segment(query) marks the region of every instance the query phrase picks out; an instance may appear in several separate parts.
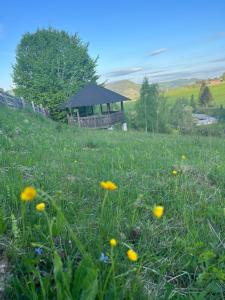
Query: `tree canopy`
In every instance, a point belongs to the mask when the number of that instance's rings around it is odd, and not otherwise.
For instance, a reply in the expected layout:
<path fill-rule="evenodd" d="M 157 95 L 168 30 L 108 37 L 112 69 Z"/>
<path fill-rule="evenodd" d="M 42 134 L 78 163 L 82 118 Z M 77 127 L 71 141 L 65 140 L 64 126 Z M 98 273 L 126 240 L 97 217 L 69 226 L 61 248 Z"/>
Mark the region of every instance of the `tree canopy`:
<path fill-rule="evenodd" d="M 201 105 L 206 106 L 210 104 L 213 100 L 213 97 L 211 93 L 210 88 L 205 84 L 207 83 L 203 82 L 200 89 L 199 101 Z"/>
<path fill-rule="evenodd" d="M 144 78 L 143 84 L 142 84 L 140 92 L 140 98 L 137 104 L 136 111 L 137 109 L 137 119 L 138 127 L 144 128 L 147 133 L 149 131 L 154 132 L 164 132 L 166 129 L 166 122 L 167 124 L 166 115 L 166 105 L 165 98 L 160 94 L 158 84 L 149 84 L 148 79 Z"/>
<path fill-rule="evenodd" d="M 62 118 L 62 115 L 58 108 L 59 103 L 65 100 L 88 82 L 95 82 L 99 78 L 96 74 L 96 67 L 97 59 L 92 59 L 88 53 L 88 43 L 83 43 L 77 34 L 71 35 L 64 31 L 59 31 L 51 28 L 38 30 L 34 33 L 25 33 L 22 38 L 17 48 L 16 55 L 16 62 L 13 69 L 13 80 L 15 84 L 15 94 L 23 97 L 29 101 L 33 101 L 48 107 L 53 118 L 58 119 Z"/>

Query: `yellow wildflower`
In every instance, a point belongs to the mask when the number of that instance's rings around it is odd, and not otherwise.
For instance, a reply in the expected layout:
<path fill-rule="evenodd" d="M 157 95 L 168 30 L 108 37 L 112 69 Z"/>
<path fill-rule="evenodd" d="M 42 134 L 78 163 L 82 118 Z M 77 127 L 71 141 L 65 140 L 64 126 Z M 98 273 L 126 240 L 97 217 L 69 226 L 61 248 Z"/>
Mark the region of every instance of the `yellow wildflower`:
<path fill-rule="evenodd" d="M 173 176 L 176 176 L 178 172 L 175 170 L 173 170 L 172 173 Z"/>
<path fill-rule="evenodd" d="M 181 156 L 182 160 L 186 160 L 188 158 L 184 155 Z"/>
<path fill-rule="evenodd" d="M 20 196 L 21 200 L 25 202 L 31 201 L 36 197 L 37 193 L 36 189 L 35 188 L 30 186 L 31 187 L 26 187 L 23 191 Z"/>
<path fill-rule="evenodd" d="M 164 207 L 159 205 L 156 206 L 156 204 L 153 209 L 153 213 L 155 217 L 160 218 L 161 218 L 164 212 Z"/>
<path fill-rule="evenodd" d="M 102 181 L 100 184 L 100 186 L 104 189 L 112 191 L 117 189 L 117 185 L 111 181 Z"/>
<path fill-rule="evenodd" d="M 40 212 L 43 212 L 45 209 L 45 203 L 42 202 L 42 203 L 37 204 L 36 206 L 36 210 Z"/>
<path fill-rule="evenodd" d="M 138 255 L 134 250 L 130 249 L 127 251 L 127 253 L 128 259 L 134 262 L 138 260 Z"/>
<path fill-rule="evenodd" d="M 117 240 L 115 239 L 110 239 L 110 246 L 112 247 L 116 247 L 117 243 Z"/>

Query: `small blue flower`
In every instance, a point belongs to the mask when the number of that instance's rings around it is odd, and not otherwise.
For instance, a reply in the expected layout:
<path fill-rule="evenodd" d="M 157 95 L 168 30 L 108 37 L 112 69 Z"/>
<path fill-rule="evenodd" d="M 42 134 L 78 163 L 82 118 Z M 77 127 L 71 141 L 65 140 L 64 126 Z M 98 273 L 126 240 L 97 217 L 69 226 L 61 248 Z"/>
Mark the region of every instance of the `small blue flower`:
<path fill-rule="evenodd" d="M 99 259 L 99 260 L 104 263 L 108 263 L 109 261 L 108 255 L 107 257 L 102 251 L 100 258 Z"/>
<path fill-rule="evenodd" d="M 41 248 L 35 248 L 35 254 L 38 255 L 42 255 L 43 251 L 43 249 Z"/>

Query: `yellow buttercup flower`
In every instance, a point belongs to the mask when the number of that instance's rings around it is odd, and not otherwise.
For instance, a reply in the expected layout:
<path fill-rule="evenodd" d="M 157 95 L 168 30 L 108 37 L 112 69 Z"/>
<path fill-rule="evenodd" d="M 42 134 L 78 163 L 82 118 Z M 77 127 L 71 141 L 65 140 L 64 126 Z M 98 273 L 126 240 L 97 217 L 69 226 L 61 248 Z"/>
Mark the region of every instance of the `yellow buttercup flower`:
<path fill-rule="evenodd" d="M 45 203 L 42 202 L 42 203 L 37 204 L 36 206 L 36 210 L 40 212 L 43 212 L 45 209 Z"/>
<path fill-rule="evenodd" d="M 36 189 L 35 188 L 30 186 L 31 187 L 26 187 L 23 191 L 20 196 L 21 200 L 25 202 L 31 201 L 36 197 L 37 193 Z"/>
<path fill-rule="evenodd" d="M 181 156 L 182 160 L 186 160 L 188 158 L 184 155 Z"/>
<path fill-rule="evenodd" d="M 173 170 L 172 173 L 173 176 L 176 176 L 178 172 L 175 170 Z"/>
<path fill-rule="evenodd" d="M 134 250 L 130 249 L 127 251 L 127 253 L 128 259 L 134 262 L 138 260 L 138 255 Z"/>
<path fill-rule="evenodd" d="M 155 217 L 160 218 L 163 216 L 164 211 L 164 207 L 159 205 L 156 206 L 156 204 L 153 209 L 153 213 Z"/>
<path fill-rule="evenodd" d="M 100 185 L 103 189 L 107 189 L 107 186 L 105 181 L 102 181 L 100 184 Z"/>
<path fill-rule="evenodd" d="M 117 240 L 115 239 L 110 239 L 110 246 L 112 247 L 116 247 L 117 243 Z"/>
<path fill-rule="evenodd" d="M 113 191 L 117 189 L 117 185 L 111 181 L 102 181 L 100 184 L 100 186 L 104 189 L 108 190 Z"/>

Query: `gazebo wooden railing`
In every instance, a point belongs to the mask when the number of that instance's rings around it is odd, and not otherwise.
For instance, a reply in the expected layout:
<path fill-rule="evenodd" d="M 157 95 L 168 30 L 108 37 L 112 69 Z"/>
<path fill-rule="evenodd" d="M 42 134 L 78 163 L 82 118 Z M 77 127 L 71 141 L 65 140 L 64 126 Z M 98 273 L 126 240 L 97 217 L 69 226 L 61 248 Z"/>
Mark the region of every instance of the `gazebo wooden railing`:
<path fill-rule="evenodd" d="M 106 113 L 102 115 L 97 115 L 81 117 L 72 117 L 74 118 L 70 119 L 70 123 L 74 123 L 78 124 L 79 127 L 84 128 L 108 128 L 118 123 L 122 123 L 125 122 L 125 118 L 124 113 L 123 111 L 116 111 L 114 112 Z"/>

